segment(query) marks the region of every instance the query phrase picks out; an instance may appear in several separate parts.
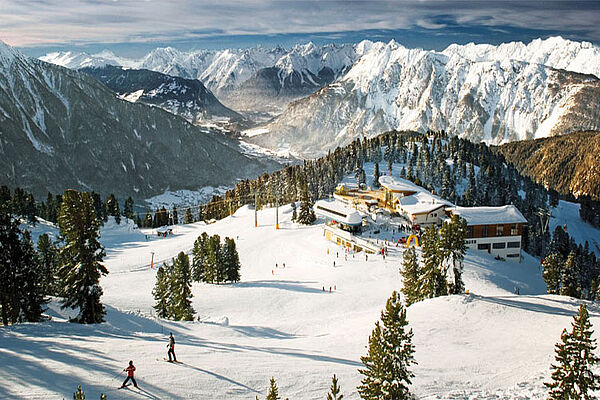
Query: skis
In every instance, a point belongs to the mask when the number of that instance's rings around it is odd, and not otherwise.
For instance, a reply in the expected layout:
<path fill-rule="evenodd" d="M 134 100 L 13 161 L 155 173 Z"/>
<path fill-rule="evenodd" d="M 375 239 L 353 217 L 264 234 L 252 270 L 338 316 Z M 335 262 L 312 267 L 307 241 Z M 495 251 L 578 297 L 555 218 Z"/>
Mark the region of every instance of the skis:
<path fill-rule="evenodd" d="M 183 364 L 183 362 L 179 361 L 172 361 L 166 358 L 163 358 L 162 361 L 170 363 L 175 364 Z M 160 359 L 157 359 L 157 361 L 161 361 Z"/>

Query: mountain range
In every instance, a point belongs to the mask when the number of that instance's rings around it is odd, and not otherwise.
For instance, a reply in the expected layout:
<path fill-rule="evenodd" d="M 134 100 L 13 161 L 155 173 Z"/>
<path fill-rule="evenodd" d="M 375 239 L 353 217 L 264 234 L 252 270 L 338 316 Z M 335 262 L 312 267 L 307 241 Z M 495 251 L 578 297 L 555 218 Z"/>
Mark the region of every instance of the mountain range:
<path fill-rule="evenodd" d="M 547 65 L 500 57 L 499 53 L 488 51 L 489 60 L 482 56 L 476 61 L 462 56 L 455 45 L 443 52 L 409 49 L 392 41 L 388 43 L 371 43 L 366 46 L 362 56 L 344 76 L 309 96 L 291 103 L 282 114 L 259 129 L 249 140 L 257 144 L 281 151 L 287 151 L 305 158 L 319 157 L 337 146 L 344 145 L 359 137 L 371 137 L 387 130 L 445 130 L 476 142 L 482 141 L 493 144 L 564 134 L 575 131 L 600 129 L 600 81 L 596 75 L 558 69 Z M 571 53 L 572 63 L 562 56 L 562 63 L 586 71 L 600 64 L 598 48 L 581 44 Z M 529 47 L 531 54 L 537 54 L 536 60 L 556 60 L 546 42 L 538 41 L 538 45 L 551 54 L 543 57 Z M 586 63 L 581 63 L 580 52 L 597 55 Z M 562 46 L 554 39 L 554 48 L 562 52 Z"/>
<path fill-rule="evenodd" d="M 239 143 L 212 131 L 194 126 L 184 119 L 159 108 L 123 100 L 94 78 L 82 72 L 65 68 L 27 57 L 0 41 L 0 183 L 13 187 L 19 186 L 42 198 L 48 192 L 59 193 L 68 188 L 97 191 L 102 194 L 115 193 L 118 197 L 132 196 L 140 200 L 163 192 L 168 189 L 197 189 L 201 187 L 231 184 L 241 178 L 252 177 L 281 166 L 272 160 L 244 154 Z"/>
<path fill-rule="evenodd" d="M 128 59 L 119 57 L 108 51 L 92 55 L 84 53 L 66 52 L 49 53 L 39 59 L 73 69 L 111 65 L 137 69 L 146 69 L 189 79 L 198 79 L 227 106 L 236 110 L 254 112 L 258 111 L 279 112 L 292 100 L 308 95 L 342 75 L 360 56 L 361 46 L 350 44 L 317 46 L 311 43 L 297 45 L 290 49 L 279 47 L 268 49 L 258 47 L 245 49 L 201 50 L 185 52 L 169 47 L 156 49 L 139 59 Z"/>

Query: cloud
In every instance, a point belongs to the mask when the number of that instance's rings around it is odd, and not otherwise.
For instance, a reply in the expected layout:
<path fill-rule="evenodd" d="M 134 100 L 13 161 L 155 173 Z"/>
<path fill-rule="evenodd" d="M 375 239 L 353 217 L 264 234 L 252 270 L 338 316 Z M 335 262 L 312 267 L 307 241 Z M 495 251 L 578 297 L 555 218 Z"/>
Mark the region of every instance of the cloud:
<path fill-rule="evenodd" d="M 301 33 L 331 35 L 338 32 L 369 30 L 427 29 L 432 31 L 450 29 L 494 28 L 500 30 L 508 28 L 528 29 L 532 27 L 553 34 L 563 34 L 595 41 L 600 37 L 600 1 L 510 1 L 474 0 L 369 1 L 311 0 L 289 1 L 267 0 L 223 0 L 219 1 L 169 0 L 57 0 L 0 0 L 0 39 L 16 46 L 38 46 L 54 44 L 124 43 L 178 40 L 182 38 L 207 38 L 228 35 L 267 35 Z"/>

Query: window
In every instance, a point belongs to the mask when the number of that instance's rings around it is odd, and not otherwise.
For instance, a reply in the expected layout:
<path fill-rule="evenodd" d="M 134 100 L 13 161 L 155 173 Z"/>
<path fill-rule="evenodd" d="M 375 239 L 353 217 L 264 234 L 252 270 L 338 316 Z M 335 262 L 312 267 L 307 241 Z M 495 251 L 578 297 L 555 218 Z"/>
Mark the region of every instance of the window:
<path fill-rule="evenodd" d="M 490 244 L 488 243 L 486 244 L 478 244 L 478 250 L 489 250 L 490 248 Z"/>
<path fill-rule="evenodd" d="M 504 229 L 503 225 L 497 225 L 496 234 L 496 236 L 503 236 L 504 234 Z"/>
<path fill-rule="evenodd" d="M 502 242 L 498 243 L 493 243 L 492 246 L 493 249 L 505 249 L 506 247 L 506 243 Z"/>
<path fill-rule="evenodd" d="M 508 242 L 507 245 L 508 248 L 519 248 L 521 247 L 521 243 L 519 242 Z"/>
<path fill-rule="evenodd" d="M 518 224 L 513 224 L 511 227 L 511 235 L 514 236 L 518 235 Z"/>
<path fill-rule="evenodd" d="M 473 226 L 467 226 L 467 238 L 472 238 L 473 236 Z"/>
<path fill-rule="evenodd" d="M 487 237 L 488 235 L 488 228 L 490 228 L 486 225 L 484 226 L 482 226 L 482 237 Z"/>
<path fill-rule="evenodd" d="M 475 244 L 476 242 L 476 240 L 474 239 L 468 239 L 470 240 L 465 240 L 465 243 L 469 245 L 470 244 Z"/>
<path fill-rule="evenodd" d="M 516 258 L 520 257 L 520 254 L 509 254 L 505 257 L 510 258 Z"/>

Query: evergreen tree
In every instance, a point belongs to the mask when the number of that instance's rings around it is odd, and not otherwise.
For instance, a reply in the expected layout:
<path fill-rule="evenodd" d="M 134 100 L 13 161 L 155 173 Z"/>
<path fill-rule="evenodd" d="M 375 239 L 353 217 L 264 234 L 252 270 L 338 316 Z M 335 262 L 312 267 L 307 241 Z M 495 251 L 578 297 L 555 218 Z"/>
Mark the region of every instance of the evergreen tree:
<path fill-rule="evenodd" d="M 118 202 L 114 194 L 111 193 L 107 199 L 105 205 L 106 215 L 109 216 L 113 216 L 117 224 L 120 224 L 121 219 L 121 215 Z"/>
<path fill-rule="evenodd" d="M 464 292 L 464 284 L 462 280 L 462 276 L 463 262 L 466 251 L 466 246 L 465 241 L 467 234 L 467 225 L 465 220 L 454 214 L 450 222 L 444 223 L 440 229 L 439 248 L 440 257 L 442 262 L 447 261 L 452 272 L 453 277 L 453 281 L 449 286 L 449 293 L 454 294 L 459 294 Z"/>
<path fill-rule="evenodd" d="M 332 384 L 330 388 L 331 392 L 327 394 L 327 400 L 342 400 L 344 395 L 340 394 L 341 389 L 338 385 L 338 380 L 335 374 L 334 374 L 332 378 Z"/>
<path fill-rule="evenodd" d="M 419 279 L 421 274 L 421 270 L 417 256 L 416 251 L 414 247 L 411 247 L 403 252 L 403 269 L 400 271 L 403 279 L 403 285 L 402 292 L 404 295 L 407 306 L 409 306 L 421 300 L 421 291 L 419 287 Z"/>
<path fill-rule="evenodd" d="M 105 312 L 100 300 L 103 292 L 99 284 L 100 277 L 109 273 L 102 263 L 105 252 L 99 241 L 99 232 L 100 222 L 96 217 L 91 196 L 87 193 L 80 193 L 74 190 L 67 190 L 62 200 L 58 222 L 65 245 L 60 251 L 61 266 L 59 270 L 59 274 L 63 287 L 63 307 L 79 308 L 79 313 L 74 321 L 82 323 L 102 323 Z"/>
<path fill-rule="evenodd" d="M 296 221 L 298 217 L 297 214 L 297 209 L 295 201 L 290 204 L 292 209 L 292 214 L 291 221 L 294 222 Z"/>
<path fill-rule="evenodd" d="M 20 259 L 18 263 L 18 276 L 21 283 L 19 287 L 21 315 L 19 319 L 31 322 L 36 322 L 40 321 L 44 310 L 43 307 L 47 302 L 45 281 L 43 272 L 39 262 L 39 259 L 34 247 L 29 231 L 25 231 L 22 235 L 21 240 L 21 244 Z"/>
<path fill-rule="evenodd" d="M 132 198 L 128 197 L 125 201 L 123 211 L 123 216 L 126 218 L 133 220 L 135 219 L 134 206 L 134 202 Z"/>
<path fill-rule="evenodd" d="M 205 231 L 195 240 L 192 252 L 193 257 L 192 270 L 192 276 L 194 281 L 198 282 L 202 281 L 206 281 L 205 276 L 205 272 L 207 260 L 207 243 L 209 238 L 207 233 Z"/>
<path fill-rule="evenodd" d="M 578 281 L 579 271 L 579 267 L 576 255 L 574 251 L 571 251 L 566 259 L 562 273 L 560 294 L 564 296 L 576 297 L 576 298 L 580 297 L 580 289 Z"/>
<path fill-rule="evenodd" d="M 313 206 L 313 202 L 308 192 L 308 188 L 305 182 L 301 187 L 300 206 L 300 211 L 298 216 L 297 221 L 302 224 L 309 225 L 313 223 L 316 219 L 315 213 L 312 207 Z"/>
<path fill-rule="evenodd" d="M 594 353 L 596 347 L 596 340 L 591 337 L 593 333 L 586 306 L 582 304 L 572 323 L 571 333 L 564 329 L 561 335 L 561 341 L 555 345 L 555 358 L 556 364 L 552 364 L 552 382 L 544 383 L 549 389 L 549 400 L 589 400 L 597 398 L 590 391 L 600 389 L 600 377 L 591 370 L 600 360 Z"/>
<path fill-rule="evenodd" d="M 191 299 L 193 296 L 191 292 L 191 272 L 189 258 L 184 252 L 180 252 L 177 257 L 173 262 L 173 273 L 171 286 L 174 315 L 175 320 L 184 320 L 191 321 L 195 312 L 191 304 Z"/>
<path fill-rule="evenodd" d="M 550 294 L 558 294 L 560 293 L 564 260 L 560 254 L 561 253 L 551 253 L 544 259 L 542 264 L 543 270 L 543 277 L 546 283 L 547 287 L 547 292 Z"/>
<path fill-rule="evenodd" d="M 176 207 L 177 206 L 173 206 L 172 213 L 172 224 L 178 224 L 179 222 L 178 211 Z"/>
<path fill-rule="evenodd" d="M 435 226 L 432 225 L 426 228 L 421 240 L 423 265 L 419 282 L 419 286 L 421 290 L 421 298 L 431 298 L 447 294 L 447 288 L 446 279 L 441 268 L 441 262 L 440 253 L 438 247 L 438 243 L 439 237 Z"/>
<path fill-rule="evenodd" d="M 264 400 L 279 400 L 280 398 L 278 392 L 278 388 L 275 380 L 273 376 L 270 380 L 270 385 L 269 390 L 267 396 Z"/>
<path fill-rule="evenodd" d="M 51 295 L 58 295 L 60 291 L 60 286 L 57 277 L 58 269 L 60 265 L 58 254 L 58 249 L 55 243 L 53 243 L 48 234 L 43 234 L 38 238 L 37 251 L 41 272 L 41 276 L 43 277 L 44 293 Z"/>
<path fill-rule="evenodd" d="M 226 237 L 224 243 L 222 247 L 222 262 L 225 270 L 226 280 L 232 282 L 238 282 L 240 279 L 240 275 L 239 271 L 241 267 L 238 254 L 235 243 L 233 239 Z"/>
<path fill-rule="evenodd" d="M 219 235 L 213 235 L 206 240 L 205 253 L 206 251 L 204 267 L 203 276 L 205 282 L 212 283 L 219 282 L 219 278 L 220 274 L 219 270 L 221 267 L 221 248 L 220 239 Z"/>
<path fill-rule="evenodd" d="M 192 213 L 190 208 L 187 208 L 184 216 L 184 220 L 185 224 L 190 224 L 194 222 L 194 217 Z"/>
<path fill-rule="evenodd" d="M 410 370 L 410 366 L 417 363 L 414 359 L 414 347 L 412 343 L 412 329 L 407 330 L 406 310 L 402 305 L 398 294 L 394 291 L 386 304 L 386 308 L 381 314 L 381 325 L 378 320 L 369 339 L 368 355 L 360 358 L 366 368 L 358 371 L 364 376 L 358 389 L 361 398 L 372 400 L 397 400 L 408 399 L 412 398 L 408 387 L 411 383 L 411 378 L 415 376 Z"/>
<path fill-rule="evenodd" d="M 80 385 L 79 385 L 77 390 L 73 395 L 73 400 L 85 400 L 85 394 L 82 389 Z"/>
<path fill-rule="evenodd" d="M 157 271 L 156 283 L 153 289 L 152 293 L 156 302 L 153 307 L 157 313 L 158 318 L 167 318 L 170 316 L 171 296 L 170 280 L 168 274 L 166 265 L 163 267 L 159 267 Z"/>
<path fill-rule="evenodd" d="M 372 184 L 373 188 L 379 188 L 380 186 L 379 181 L 380 173 L 379 168 L 379 164 L 377 163 L 375 163 L 374 169 L 373 180 Z"/>

